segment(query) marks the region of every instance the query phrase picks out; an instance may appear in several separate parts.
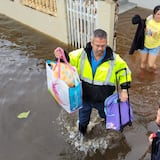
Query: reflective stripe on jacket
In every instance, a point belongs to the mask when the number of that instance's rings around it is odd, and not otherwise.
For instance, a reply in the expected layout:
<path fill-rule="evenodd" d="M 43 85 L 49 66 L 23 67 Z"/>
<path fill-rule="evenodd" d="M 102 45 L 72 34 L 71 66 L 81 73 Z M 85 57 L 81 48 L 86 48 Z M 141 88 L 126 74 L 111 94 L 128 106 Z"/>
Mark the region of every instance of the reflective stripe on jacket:
<path fill-rule="evenodd" d="M 83 94 L 83 98 L 88 101 L 103 102 L 104 102 L 105 98 L 112 94 L 115 90 L 116 82 L 115 72 L 123 68 L 127 68 L 127 78 L 125 72 L 126 71 L 123 71 L 118 74 L 118 78 L 120 85 L 124 83 L 132 81 L 131 80 L 131 73 L 125 61 L 117 54 L 113 53 L 110 47 L 106 47 L 106 56 L 102 61 L 102 62 L 97 68 L 95 75 L 93 76 L 91 64 L 91 52 L 92 48 L 90 44 L 88 44 L 89 46 L 84 49 L 79 49 L 69 53 L 69 56 L 70 64 L 76 67 L 79 75 L 82 82 Z"/>

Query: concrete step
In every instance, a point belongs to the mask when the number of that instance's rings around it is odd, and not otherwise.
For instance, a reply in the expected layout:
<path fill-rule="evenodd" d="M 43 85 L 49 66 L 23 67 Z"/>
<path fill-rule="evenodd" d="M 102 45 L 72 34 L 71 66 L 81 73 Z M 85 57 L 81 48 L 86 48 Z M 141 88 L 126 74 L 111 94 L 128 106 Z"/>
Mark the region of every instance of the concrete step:
<path fill-rule="evenodd" d="M 120 3 L 119 8 L 119 14 L 121 14 L 127 11 L 136 7 L 137 7 L 137 4 L 129 2 L 125 2 L 127 3 Z"/>

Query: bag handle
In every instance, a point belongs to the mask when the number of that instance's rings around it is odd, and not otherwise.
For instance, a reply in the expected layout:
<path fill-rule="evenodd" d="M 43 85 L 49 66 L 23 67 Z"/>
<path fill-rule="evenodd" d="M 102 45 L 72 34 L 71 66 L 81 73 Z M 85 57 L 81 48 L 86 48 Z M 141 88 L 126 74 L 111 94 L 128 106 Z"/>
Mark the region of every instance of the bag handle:
<path fill-rule="evenodd" d="M 122 120 L 121 113 L 120 109 L 121 111 L 120 102 L 119 92 L 118 85 L 118 73 L 124 70 L 125 71 L 126 81 L 127 83 L 127 68 L 123 68 L 119 70 L 115 73 L 116 75 L 116 83 L 118 98 L 118 104 L 119 112 L 120 118 L 119 116 L 120 120 L 120 127 L 121 125 L 120 130 L 123 131 L 123 127 L 121 126 L 122 124 Z M 129 91 L 127 87 L 128 101 L 128 106 L 129 110 L 128 108 L 129 119 L 131 119 L 130 106 L 130 104 Z M 131 124 L 131 121 L 130 122 Z"/>
<path fill-rule="evenodd" d="M 57 50 L 59 51 L 60 55 L 58 58 L 57 62 L 53 69 L 54 71 L 57 66 L 58 68 L 58 78 L 60 78 L 60 60 L 62 59 L 67 66 L 74 72 L 75 72 L 75 70 L 68 62 L 65 56 L 64 51 L 62 48 L 58 47 Z"/>
<path fill-rule="evenodd" d="M 116 80 L 116 87 L 118 95 L 118 99 L 120 100 L 119 93 L 119 87 L 117 86 L 119 86 L 118 73 L 122 71 L 125 71 L 126 81 L 127 83 L 127 68 L 123 68 L 119 69 L 119 70 L 115 72 Z M 127 95 L 128 93 L 128 87 L 127 89 Z"/>

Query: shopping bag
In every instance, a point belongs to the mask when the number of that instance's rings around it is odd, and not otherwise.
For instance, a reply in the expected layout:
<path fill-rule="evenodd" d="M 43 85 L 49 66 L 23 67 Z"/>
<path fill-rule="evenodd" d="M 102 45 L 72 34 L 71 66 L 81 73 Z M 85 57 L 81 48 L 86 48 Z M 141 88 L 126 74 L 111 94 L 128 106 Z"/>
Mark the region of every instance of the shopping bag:
<path fill-rule="evenodd" d="M 82 107 L 82 89 L 81 82 L 79 78 L 79 76 L 75 67 L 73 67 L 65 61 L 67 60 L 65 58 L 63 63 L 58 60 L 57 61 L 47 60 L 46 62 L 46 66 L 47 82 L 48 90 L 50 93 L 58 103 L 64 109 L 69 113 L 75 112 L 76 111 Z M 66 69 L 67 67 L 67 72 L 63 70 Z"/>
<path fill-rule="evenodd" d="M 55 62 L 57 61 L 50 61 L 50 62 L 48 61 L 50 66 L 52 69 L 54 78 L 58 79 L 58 78 L 62 80 L 70 87 L 76 86 L 75 85 L 75 83 L 79 83 L 78 76 L 75 70 L 76 70 L 75 68 L 65 63 L 60 63 L 59 61 Z"/>

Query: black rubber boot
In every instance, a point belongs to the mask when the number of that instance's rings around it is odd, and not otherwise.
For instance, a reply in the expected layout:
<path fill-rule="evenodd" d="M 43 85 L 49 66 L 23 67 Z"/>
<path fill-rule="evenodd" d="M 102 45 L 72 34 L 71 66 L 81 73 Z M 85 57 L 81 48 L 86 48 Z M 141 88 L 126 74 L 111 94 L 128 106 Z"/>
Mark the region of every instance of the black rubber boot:
<path fill-rule="evenodd" d="M 81 132 L 84 136 L 86 134 L 87 130 L 87 125 L 83 125 L 79 124 L 79 128 L 80 134 Z"/>

